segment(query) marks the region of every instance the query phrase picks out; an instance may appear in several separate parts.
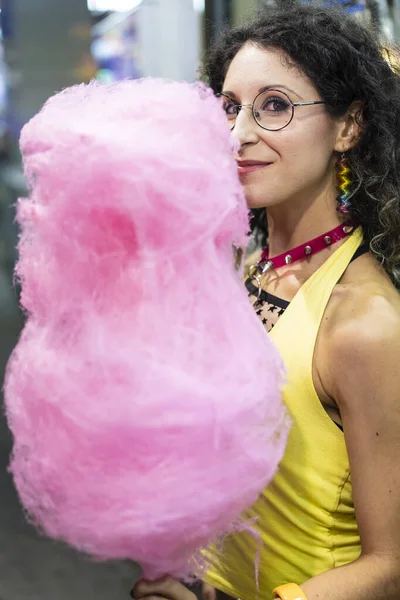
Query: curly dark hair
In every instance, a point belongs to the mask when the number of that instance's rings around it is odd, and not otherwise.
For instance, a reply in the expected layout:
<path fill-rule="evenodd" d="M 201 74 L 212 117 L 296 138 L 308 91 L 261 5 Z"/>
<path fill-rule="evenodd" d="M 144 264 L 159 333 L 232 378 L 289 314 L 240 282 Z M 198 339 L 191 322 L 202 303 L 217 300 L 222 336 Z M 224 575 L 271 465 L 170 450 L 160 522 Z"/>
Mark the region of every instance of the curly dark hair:
<path fill-rule="evenodd" d="M 226 30 L 207 53 L 204 65 L 204 76 L 211 88 L 217 93 L 221 92 L 225 76 L 231 61 L 244 44 L 251 43 L 263 48 L 276 48 L 287 54 L 288 60 L 300 68 L 311 80 L 327 104 L 327 112 L 334 117 L 344 115 L 353 101 L 361 101 L 363 105 L 360 138 L 356 146 L 347 153 L 354 183 L 351 193 L 351 216 L 363 227 L 365 239 L 371 251 L 383 265 L 393 282 L 398 285 L 400 280 L 400 76 L 394 64 L 390 65 L 389 54 L 377 41 L 375 34 L 342 10 L 311 5 L 301 5 L 290 2 L 283 6 L 265 7 L 258 12 L 255 19 L 248 25 Z M 265 209 L 253 210 L 252 229 L 266 239 L 267 233 Z"/>

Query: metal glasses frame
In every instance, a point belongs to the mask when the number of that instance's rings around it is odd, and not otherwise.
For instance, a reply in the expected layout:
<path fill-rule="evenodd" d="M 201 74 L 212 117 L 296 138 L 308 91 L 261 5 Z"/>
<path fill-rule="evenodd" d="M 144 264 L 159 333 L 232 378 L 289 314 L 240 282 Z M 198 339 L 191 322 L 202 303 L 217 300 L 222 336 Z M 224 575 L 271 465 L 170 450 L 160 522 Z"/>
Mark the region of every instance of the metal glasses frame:
<path fill-rule="evenodd" d="M 238 116 L 242 108 L 251 108 L 253 117 L 257 124 L 258 125 L 265 130 L 270 131 L 279 131 L 285 128 L 292 122 L 294 115 L 294 111 L 295 107 L 300 106 L 307 106 L 316 105 L 327 104 L 327 102 L 322 100 L 305 102 L 293 102 L 286 93 L 281 90 L 273 88 L 267 88 L 258 93 L 254 100 L 252 104 L 248 104 L 244 105 L 238 103 L 226 94 L 220 93 L 216 95 L 219 97 L 223 97 L 229 100 L 236 108 L 237 112 L 236 117 Z M 261 95 L 267 92 L 277 92 L 283 95 L 287 98 L 288 102 L 291 106 L 292 113 L 289 121 L 284 125 L 276 129 L 271 129 L 260 124 L 260 123 L 257 119 L 257 111 L 255 111 L 255 104 L 257 100 Z M 236 122 L 232 125 L 231 130 L 234 129 Z"/>

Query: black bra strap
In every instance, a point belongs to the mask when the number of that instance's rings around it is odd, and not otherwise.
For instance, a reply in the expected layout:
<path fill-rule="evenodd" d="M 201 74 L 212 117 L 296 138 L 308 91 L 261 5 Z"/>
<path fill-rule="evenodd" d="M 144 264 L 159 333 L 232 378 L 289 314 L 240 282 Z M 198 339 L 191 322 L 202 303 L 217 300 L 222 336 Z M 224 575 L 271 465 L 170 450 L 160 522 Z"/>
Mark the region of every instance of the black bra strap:
<path fill-rule="evenodd" d="M 369 252 L 369 245 L 368 243 L 364 243 L 357 249 L 352 258 L 350 262 L 352 262 L 358 258 L 360 256 L 368 252 Z"/>

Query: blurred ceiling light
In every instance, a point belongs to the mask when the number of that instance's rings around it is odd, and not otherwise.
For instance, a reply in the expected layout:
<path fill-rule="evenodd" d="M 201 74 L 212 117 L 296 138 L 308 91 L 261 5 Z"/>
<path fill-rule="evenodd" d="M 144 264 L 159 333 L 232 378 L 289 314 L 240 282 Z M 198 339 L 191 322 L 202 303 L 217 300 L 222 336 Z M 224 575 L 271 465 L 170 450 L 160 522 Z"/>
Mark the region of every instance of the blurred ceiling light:
<path fill-rule="evenodd" d="M 87 0 L 88 9 L 93 12 L 125 12 L 133 10 L 139 6 L 142 2 L 142 0 Z"/>
<path fill-rule="evenodd" d="M 193 0 L 193 6 L 195 11 L 200 12 L 204 12 L 205 8 L 205 0 Z"/>

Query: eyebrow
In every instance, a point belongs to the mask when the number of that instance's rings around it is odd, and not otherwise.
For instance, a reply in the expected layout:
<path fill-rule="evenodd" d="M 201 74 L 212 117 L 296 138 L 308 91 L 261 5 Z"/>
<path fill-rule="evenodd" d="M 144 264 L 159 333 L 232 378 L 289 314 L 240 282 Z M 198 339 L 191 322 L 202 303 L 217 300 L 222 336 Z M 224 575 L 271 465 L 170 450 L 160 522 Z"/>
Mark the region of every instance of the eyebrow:
<path fill-rule="evenodd" d="M 266 91 L 270 89 L 278 89 L 276 90 L 282 89 L 287 91 L 296 96 L 301 100 L 303 100 L 301 96 L 294 90 L 284 85 L 280 84 L 271 84 L 267 86 L 264 86 L 258 90 L 259 94 Z M 233 96 L 231 97 L 237 98 L 237 96 L 234 92 L 227 90 L 223 90 L 222 93 L 228 96 Z"/>

